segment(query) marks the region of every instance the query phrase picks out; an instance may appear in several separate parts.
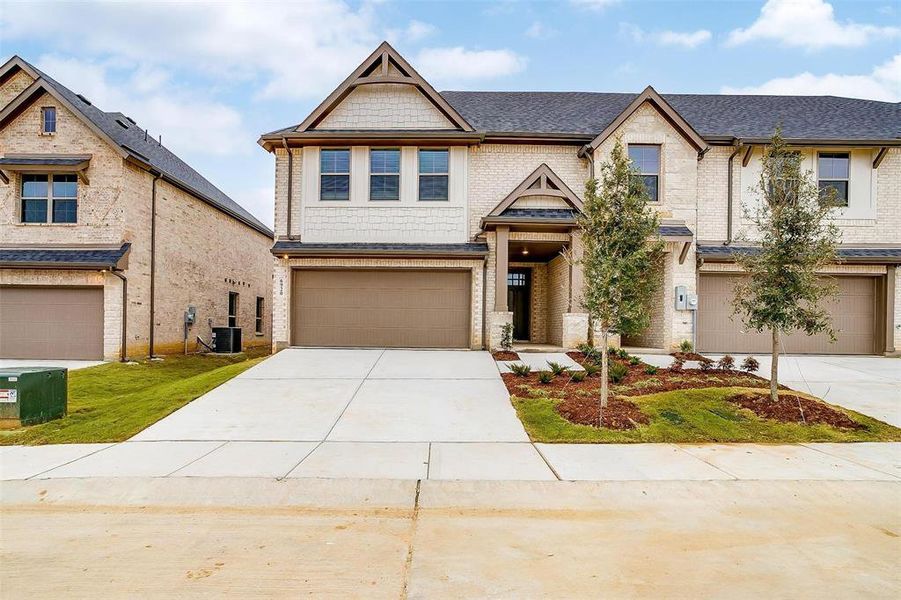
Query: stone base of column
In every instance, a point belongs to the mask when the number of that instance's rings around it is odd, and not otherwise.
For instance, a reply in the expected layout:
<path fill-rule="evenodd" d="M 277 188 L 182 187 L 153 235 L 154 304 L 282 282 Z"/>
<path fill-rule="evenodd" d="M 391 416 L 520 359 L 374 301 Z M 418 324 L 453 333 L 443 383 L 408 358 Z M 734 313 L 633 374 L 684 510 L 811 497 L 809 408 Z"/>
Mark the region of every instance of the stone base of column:
<path fill-rule="evenodd" d="M 588 341 L 588 326 L 589 318 L 587 313 L 563 313 L 563 320 L 562 347 L 572 349 Z"/>
<path fill-rule="evenodd" d="M 272 346 L 272 352 L 275 353 L 287 348 L 291 345 L 286 341 L 273 341 Z"/>
<path fill-rule="evenodd" d="M 488 313 L 488 347 L 492 352 L 501 348 L 501 342 L 503 338 L 503 326 L 508 323 L 512 325 L 513 321 L 513 314 L 511 310 L 506 312 L 492 312 Z"/>
<path fill-rule="evenodd" d="M 608 336 L 608 347 L 619 348 L 621 345 L 621 336 L 618 334 L 612 334 Z M 599 328 L 596 324 L 593 328 L 593 343 L 596 347 L 600 345 L 602 336 Z"/>

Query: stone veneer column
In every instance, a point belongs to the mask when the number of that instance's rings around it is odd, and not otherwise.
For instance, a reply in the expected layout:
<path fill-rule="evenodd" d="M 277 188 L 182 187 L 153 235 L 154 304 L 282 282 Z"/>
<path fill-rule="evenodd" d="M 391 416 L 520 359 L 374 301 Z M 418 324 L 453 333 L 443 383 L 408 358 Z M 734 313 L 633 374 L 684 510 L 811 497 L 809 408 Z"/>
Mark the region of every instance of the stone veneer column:
<path fill-rule="evenodd" d="M 508 264 L 509 240 L 509 226 L 498 226 L 496 229 L 496 248 L 495 271 L 495 312 L 507 312 L 508 308 L 507 303 L 507 286 Z"/>

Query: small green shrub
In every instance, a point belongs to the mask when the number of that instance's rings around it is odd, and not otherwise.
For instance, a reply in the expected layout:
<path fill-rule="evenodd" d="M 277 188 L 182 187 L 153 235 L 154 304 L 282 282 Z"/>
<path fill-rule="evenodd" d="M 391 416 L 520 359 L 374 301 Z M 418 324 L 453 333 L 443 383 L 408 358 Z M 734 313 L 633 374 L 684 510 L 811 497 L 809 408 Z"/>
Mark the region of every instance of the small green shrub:
<path fill-rule="evenodd" d="M 589 377 L 600 373 L 603 368 L 599 365 L 592 364 L 588 364 L 584 366 L 585 371 Z"/>
<path fill-rule="evenodd" d="M 759 363 L 753 356 L 749 356 L 744 359 L 741 365 L 741 370 L 750 373 L 756 372 L 760 367 Z"/>
<path fill-rule="evenodd" d="M 627 365 L 617 362 L 611 362 L 608 368 L 608 377 L 609 381 L 615 384 L 621 382 L 625 378 L 629 371 Z"/>
<path fill-rule="evenodd" d="M 633 366 L 637 366 L 642 362 L 639 358 L 635 356 L 631 356 L 629 359 L 629 364 Z"/>
<path fill-rule="evenodd" d="M 526 377 L 530 374 L 531 370 L 530 366 L 526 364 L 522 363 L 513 363 L 509 365 L 510 371 L 519 377 Z"/>
<path fill-rule="evenodd" d="M 692 342 L 689 340 L 682 340 L 680 344 L 680 351 L 687 353 L 693 352 L 694 348 Z"/>
<path fill-rule="evenodd" d="M 608 346 L 607 351 L 608 356 L 614 357 L 618 355 L 618 349 L 613 347 L 609 347 Z"/>
<path fill-rule="evenodd" d="M 554 378 L 554 374 L 549 371 L 538 371 L 538 382 L 542 384 L 549 384 Z"/>
<path fill-rule="evenodd" d="M 551 361 L 547 361 L 548 367 L 555 377 L 565 373 L 569 369 L 563 365 L 556 362 Z"/>
<path fill-rule="evenodd" d="M 653 375 L 657 374 L 659 369 L 655 366 L 649 364 L 645 366 L 644 372 L 649 375 Z"/>
<path fill-rule="evenodd" d="M 621 359 L 625 360 L 629 358 L 630 355 L 628 353 L 625 349 L 621 348 L 620 347 L 617 351 L 617 356 Z"/>
<path fill-rule="evenodd" d="M 512 350 L 513 342 L 513 323 L 505 323 L 502 327 L 502 336 L 500 344 L 503 350 L 508 351 Z"/>
<path fill-rule="evenodd" d="M 684 360 L 680 358 L 675 358 L 669 368 L 670 372 L 675 372 L 677 373 L 682 371 L 684 366 Z"/>
<path fill-rule="evenodd" d="M 587 371 L 575 371 L 570 374 L 571 381 L 578 383 L 584 381 L 587 376 Z"/>
<path fill-rule="evenodd" d="M 698 361 L 700 370 L 706 372 L 712 370 L 715 364 L 714 361 L 706 357 L 703 357 Z"/>
<path fill-rule="evenodd" d="M 735 368 L 735 361 L 732 356 L 727 354 L 720 359 L 717 364 L 717 368 L 720 370 L 730 371 Z"/>

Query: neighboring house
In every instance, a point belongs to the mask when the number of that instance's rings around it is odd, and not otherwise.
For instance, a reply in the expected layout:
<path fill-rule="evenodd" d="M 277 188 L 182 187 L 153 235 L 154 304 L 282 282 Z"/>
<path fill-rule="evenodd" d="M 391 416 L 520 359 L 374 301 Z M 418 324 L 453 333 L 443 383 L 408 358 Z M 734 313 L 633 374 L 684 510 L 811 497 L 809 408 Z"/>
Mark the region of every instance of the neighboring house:
<path fill-rule="evenodd" d="M 0 358 L 116 359 L 195 350 L 197 335 L 210 342 L 211 326 L 242 326 L 245 346 L 269 344 L 272 258 L 268 252 L 273 238 L 270 230 L 123 114 L 105 112 L 16 56 L 0 68 Z M 187 307 L 196 307 L 196 320 L 189 328 L 184 324 Z"/>
<path fill-rule="evenodd" d="M 753 201 L 763 148 L 778 124 L 823 185 L 837 188 L 846 205 L 834 213 L 844 235 L 840 262 L 827 269 L 842 290 L 832 309 L 839 335 L 835 345 L 822 338 L 791 335 L 784 341 L 788 352 L 879 354 L 901 347 L 901 288 L 895 271 L 901 256 L 901 104 L 831 97 L 659 94 L 649 87 L 640 94 L 528 92 L 436 92 L 392 47 L 385 42 L 300 124 L 263 135 L 259 143 L 276 157 L 273 347 L 292 345 L 495 348 L 503 325 L 512 321 L 516 340 L 570 347 L 588 339 L 589 320 L 580 305 L 582 274 L 560 255 L 561 249 L 580 246 L 574 216 L 581 207 L 585 184 L 620 137 L 650 190 L 666 246 L 660 290 L 649 329 L 623 344 L 666 350 L 693 338 L 704 351 L 766 352 L 767 336 L 744 332 L 740 320 L 730 319 L 732 285 L 741 274 L 733 259 L 739 233 L 748 228 L 741 204 Z M 697 314 L 675 297 L 677 289 L 700 300 Z"/>

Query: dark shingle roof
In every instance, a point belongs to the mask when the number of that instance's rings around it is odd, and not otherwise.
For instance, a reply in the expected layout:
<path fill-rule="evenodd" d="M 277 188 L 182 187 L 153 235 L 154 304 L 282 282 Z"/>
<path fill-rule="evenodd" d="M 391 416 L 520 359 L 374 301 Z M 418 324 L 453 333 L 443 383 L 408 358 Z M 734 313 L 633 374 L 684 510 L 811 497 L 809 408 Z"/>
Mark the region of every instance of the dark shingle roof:
<path fill-rule="evenodd" d="M 0 249 L 0 265 L 10 267 L 21 265 L 36 265 L 45 264 L 49 266 L 58 265 L 67 265 L 86 268 L 114 268 L 117 264 L 130 249 L 131 243 L 126 243 L 118 248 L 90 249 L 58 249 L 42 248 Z"/>
<path fill-rule="evenodd" d="M 685 224 L 667 224 L 665 223 L 660 225 L 658 230 L 660 236 L 679 237 L 685 236 L 692 237 L 693 233 Z"/>
<path fill-rule="evenodd" d="M 578 211 L 571 209 L 522 208 L 508 208 L 501 213 L 503 217 L 513 218 L 536 219 L 536 218 L 554 220 L 554 219 L 565 220 L 573 220 Z"/>
<path fill-rule="evenodd" d="M 842 259 L 889 259 L 885 262 L 901 262 L 901 246 L 895 247 L 841 247 L 837 249 L 837 255 Z M 697 255 L 712 259 L 721 258 L 729 258 L 741 254 L 753 254 L 759 252 L 759 248 L 753 246 L 712 244 L 699 244 L 697 248 Z"/>
<path fill-rule="evenodd" d="M 119 112 L 104 112 L 46 74 L 28 64 L 50 87 L 78 109 L 84 117 L 126 151 L 133 154 L 176 182 L 188 188 L 210 203 L 264 234 L 272 238 L 272 231 L 246 210 L 173 153 L 149 136 L 145 137 L 145 131 L 130 122 L 125 115 Z M 125 128 L 116 121 L 123 120 L 129 127 Z"/>
<path fill-rule="evenodd" d="M 0 159 L 0 165 L 31 165 L 40 166 L 44 165 L 65 166 L 74 166 L 86 161 L 84 158 L 70 158 L 50 157 L 42 158 L 38 157 L 18 158 L 9 158 L 5 157 Z"/>
<path fill-rule="evenodd" d="M 781 122 L 785 138 L 818 139 L 893 139 L 901 137 L 901 104 L 830 96 L 799 96 L 663 94 L 664 99 L 703 136 L 731 136 L 741 138 L 769 138 Z M 441 95 L 479 131 L 492 133 L 559 134 L 589 136 L 597 135 L 619 115 L 638 94 L 626 93 L 560 92 L 483 92 L 445 91 Z"/>

